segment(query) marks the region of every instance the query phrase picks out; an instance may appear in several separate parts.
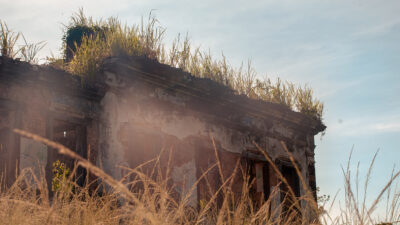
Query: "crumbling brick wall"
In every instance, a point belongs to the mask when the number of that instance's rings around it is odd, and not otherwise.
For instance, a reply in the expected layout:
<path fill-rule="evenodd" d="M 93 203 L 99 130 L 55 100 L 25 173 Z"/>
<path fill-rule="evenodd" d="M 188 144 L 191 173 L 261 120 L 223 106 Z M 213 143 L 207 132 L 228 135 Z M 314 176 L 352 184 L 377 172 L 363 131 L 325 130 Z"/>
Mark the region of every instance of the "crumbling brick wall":
<path fill-rule="evenodd" d="M 255 143 L 263 149 L 278 165 L 282 160 L 289 161 L 288 155 L 284 148 L 287 147 L 301 169 L 302 176 L 308 181 L 308 167 L 314 164 L 314 135 L 325 128 L 319 122 L 279 105 L 261 102 L 232 94 L 231 90 L 207 79 L 194 78 L 183 72 L 142 58 L 110 58 L 103 68 L 102 75 L 108 88 L 101 102 L 103 109 L 100 143 L 100 160 L 106 171 L 119 180 L 125 174 L 116 165 L 137 166 L 141 163 L 156 157 L 162 149 L 173 149 L 172 172 L 171 178 L 177 186 L 177 191 L 181 193 L 189 190 L 207 169 L 216 163 L 216 150 L 219 155 L 223 171 L 222 179 L 216 167 L 206 177 L 214 189 L 218 189 L 224 179 L 232 175 L 235 165 L 247 169 L 249 162 L 267 165 L 265 158 L 258 152 Z M 271 187 L 259 188 L 265 197 L 278 182 L 273 170 L 264 170 L 266 182 L 262 183 Z M 191 202 L 196 205 L 209 191 L 201 181 Z M 243 180 L 235 183 L 234 191 L 240 193 Z M 297 185 L 296 193 L 303 196 L 306 192 L 301 185 Z"/>
<path fill-rule="evenodd" d="M 0 57 L 0 111 L 1 115 L 0 124 L 0 130 L 7 134 L 7 138 L 3 137 L 1 142 L 6 148 L 0 156 L 2 163 L 1 173 L 7 185 L 11 185 L 17 176 L 26 165 L 45 166 L 47 182 L 50 188 L 52 175 L 52 163 L 58 159 L 69 160 L 52 150 L 47 151 L 47 147 L 33 144 L 28 140 L 17 135 L 13 131 L 14 127 L 20 129 L 67 144 L 66 133 L 75 133 L 79 127 L 83 127 L 85 135 L 83 140 L 68 140 L 74 142 L 67 146 L 76 151 L 80 148 L 85 152 L 87 147 L 78 143 L 87 143 L 97 150 L 97 138 L 96 123 L 96 115 L 100 110 L 98 104 L 101 94 L 89 87 L 84 87 L 79 77 L 44 66 L 39 66 L 17 61 L 4 57 Z M 36 161 L 40 161 L 41 165 L 37 165 Z M 68 165 L 73 167 L 73 161 Z M 37 167 L 35 171 L 41 171 Z M 35 154 L 28 155 L 34 151 Z M 35 156 L 40 156 L 40 160 Z"/>
<path fill-rule="evenodd" d="M 188 204 L 194 207 L 198 206 L 200 199 L 210 198 L 210 193 L 215 192 L 224 181 L 236 171 L 238 175 L 232 185 L 232 190 L 240 196 L 245 178 L 239 174 L 243 171 L 256 180 L 251 189 L 255 204 L 278 187 L 279 179 L 255 144 L 259 146 L 283 171 L 294 171 L 287 167 L 288 155 L 284 148 L 286 146 L 295 159 L 305 180 L 315 189 L 314 146 L 314 135 L 326 129 L 323 124 L 300 113 L 294 112 L 284 106 L 252 99 L 236 94 L 230 89 L 208 79 L 196 78 L 182 71 L 142 57 L 109 58 L 105 61 L 102 69 L 93 81 L 84 81 L 79 77 L 44 66 L 34 66 L 0 57 L 0 142 L 6 149 L 1 150 L 0 161 L 6 163 L 2 172 L 6 172 L 9 184 L 13 181 L 16 165 L 20 160 L 21 139 L 9 129 L 19 128 L 48 138 L 60 142 L 101 167 L 116 179 L 122 179 L 130 172 L 122 167 L 134 168 L 161 155 L 160 165 L 165 172 L 169 166 L 170 179 L 178 196 L 190 192 L 193 186 L 200 177 L 204 178 L 194 189 Z M 46 160 L 47 180 L 50 186 L 52 163 L 59 158 L 67 163 L 68 159 L 49 149 Z M 298 196 L 305 194 L 304 187 L 296 184 Z M 142 168 L 150 171 L 154 164 L 149 163 Z M 218 156 L 223 176 L 216 165 Z M 215 166 L 203 177 L 204 171 Z M 80 170 L 82 177 L 86 176 L 86 171 Z M 275 199 L 274 204 L 278 205 L 281 199 Z M 286 176 L 292 176 L 292 172 L 287 172 Z M 83 184 L 84 180 L 78 179 L 79 183 Z M 73 167 L 73 160 L 68 164 Z"/>

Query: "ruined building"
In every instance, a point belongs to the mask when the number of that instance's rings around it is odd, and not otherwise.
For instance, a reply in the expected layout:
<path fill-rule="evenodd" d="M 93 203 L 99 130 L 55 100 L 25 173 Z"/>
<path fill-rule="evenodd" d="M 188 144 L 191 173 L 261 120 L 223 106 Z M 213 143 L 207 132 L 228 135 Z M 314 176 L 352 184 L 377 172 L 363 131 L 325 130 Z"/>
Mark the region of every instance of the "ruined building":
<path fill-rule="evenodd" d="M 82 81 L 80 77 L 46 66 L 39 66 L 0 57 L 0 170 L 3 180 L 10 185 L 18 172 L 27 167 L 35 167 L 35 173 L 40 174 L 39 163 L 45 167 L 47 182 L 51 181 L 52 162 L 59 159 L 71 165 L 68 159 L 54 151 L 48 151 L 46 146 L 10 132 L 10 128 L 19 128 L 59 142 L 70 148 L 97 165 L 116 179 L 121 179 L 127 172 L 120 166 L 133 168 L 158 156 L 160 151 L 171 152 L 170 177 L 178 193 L 186 192 L 205 171 L 216 162 L 216 151 L 222 166 L 223 176 L 229 177 L 237 165 L 247 169 L 248 175 L 256 180 L 251 191 L 254 198 L 268 197 L 272 189 L 278 185 L 279 180 L 274 171 L 254 144 L 259 145 L 276 164 L 298 197 L 305 192 L 283 146 L 287 146 L 296 161 L 306 182 L 315 192 L 314 145 L 314 136 L 326 128 L 320 121 L 313 119 L 301 113 L 295 112 L 282 105 L 255 100 L 242 95 L 237 95 L 230 89 L 206 78 L 196 78 L 185 72 L 142 57 L 115 57 L 106 59 L 101 71 L 93 81 Z M 200 181 L 189 204 L 196 206 L 202 198 L 206 198 L 208 185 Z M 211 187 L 217 188 L 222 183 L 217 169 L 212 169 L 206 175 Z M 240 193 L 243 179 L 233 184 L 232 191 Z M 84 177 L 85 171 L 77 171 Z M 167 166 L 164 159 L 161 166 Z M 281 192 L 286 188 L 281 185 Z M 82 179 L 77 181 L 83 183 Z"/>

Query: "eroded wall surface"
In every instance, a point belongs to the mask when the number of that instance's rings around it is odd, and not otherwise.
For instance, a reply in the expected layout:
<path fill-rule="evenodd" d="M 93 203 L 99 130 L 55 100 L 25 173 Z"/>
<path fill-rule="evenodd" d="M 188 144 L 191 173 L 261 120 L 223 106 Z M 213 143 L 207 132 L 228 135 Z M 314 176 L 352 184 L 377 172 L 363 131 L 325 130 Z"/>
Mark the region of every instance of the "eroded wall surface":
<path fill-rule="evenodd" d="M 192 101 L 198 101 L 192 96 L 175 91 L 170 87 L 162 87 L 144 82 L 135 78 L 134 72 L 129 76 L 115 72 L 104 71 L 105 79 L 109 88 L 101 102 L 102 108 L 99 143 L 99 155 L 97 164 L 116 179 L 121 179 L 130 172 L 120 167 L 135 168 L 143 163 L 156 158 L 163 152 L 172 151 L 172 159 L 169 164 L 171 172 L 170 177 L 174 181 L 176 191 L 180 194 L 189 192 L 191 188 L 207 169 L 215 165 L 217 157 L 215 151 L 219 155 L 225 179 L 231 176 L 237 166 L 243 166 L 243 157 L 247 151 L 260 155 L 254 143 L 258 144 L 274 161 L 280 159 L 290 159 L 282 144 L 283 141 L 301 169 L 303 177 L 307 179 L 307 169 L 310 162 L 307 153 L 313 157 L 314 146 L 312 133 L 302 133 L 285 123 L 274 120 L 266 121 L 262 118 L 244 114 L 230 125 L 225 125 L 230 122 L 206 112 L 200 112 L 191 107 Z M 201 184 L 193 190 L 198 194 L 193 194 L 189 204 L 195 206 L 206 192 L 213 192 Z M 206 177 L 213 187 L 219 187 L 222 181 L 221 176 L 215 167 Z M 240 193 L 242 182 L 234 182 L 233 190 Z M 236 113 L 228 109 L 222 113 L 228 118 Z M 166 169 L 168 159 L 162 155 L 161 166 Z M 202 102 L 205 111 L 212 106 Z M 256 132 L 260 130 L 265 131 L 265 135 Z M 301 194 L 306 193 L 301 186 Z M 295 140 L 288 144 L 286 140 Z M 275 136 L 266 136 L 271 133 Z"/>
<path fill-rule="evenodd" d="M 0 126 L 1 136 L 0 145 L 1 149 L 0 160 L 1 167 L 0 172 L 8 185 L 12 184 L 16 175 L 25 168 L 32 168 L 35 175 L 39 178 L 44 175 L 41 171 L 45 168 L 48 185 L 51 185 L 52 173 L 52 163 L 59 159 L 63 161 L 72 161 L 68 166 L 73 167 L 73 160 L 58 154 L 54 149 L 49 149 L 44 145 L 22 137 L 14 133 L 12 129 L 16 128 L 65 144 L 65 139 L 75 132 L 77 126 L 83 126 L 87 131 L 87 143 L 92 146 L 92 153 L 97 151 L 97 140 L 96 121 L 96 114 L 101 110 L 95 98 L 97 93 L 92 94 L 84 89 L 78 77 L 43 66 L 38 66 L 1 57 L 0 62 Z M 66 146 L 77 151 L 77 144 L 74 139 L 71 145 Z"/>
<path fill-rule="evenodd" d="M 141 171 L 151 174 L 155 165 L 165 172 L 152 174 L 164 179 L 169 178 L 177 196 L 191 195 L 187 204 L 196 207 L 202 199 L 208 198 L 233 174 L 238 173 L 232 185 L 232 190 L 240 196 L 244 179 L 238 171 L 242 169 L 259 177 L 258 173 L 267 174 L 263 179 L 257 180 L 254 191 L 269 193 L 278 185 L 278 179 L 273 169 L 263 171 L 263 165 L 267 162 L 259 150 L 264 151 L 278 166 L 289 162 L 288 150 L 297 163 L 306 182 L 313 181 L 315 187 L 314 150 L 314 137 L 316 131 L 313 127 L 314 122 L 299 114 L 272 103 L 261 103 L 243 96 L 235 96 L 228 90 L 207 79 L 199 79 L 174 69 L 158 68 L 150 64 L 147 68 L 140 63 L 128 66 L 114 62 L 102 71 L 101 78 L 102 82 L 99 87 L 84 87 L 80 80 L 66 73 L 23 64 L 24 69 L 20 70 L 21 65 L 15 64 L 0 68 L 0 164 L 7 161 L 7 166 L 0 168 L 2 172 L 12 170 L 11 165 L 20 162 L 19 169 L 31 166 L 33 162 L 32 157 L 25 157 L 30 148 L 34 148 L 33 154 L 43 153 L 44 146 L 37 146 L 8 132 L 5 128 L 19 128 L 62 143 L 96 164 L 116 179 L 127 182 L 135 177 L 129 175 L 130 169 L 140 167 Z M 46 161 L 46 172 L 51 171 L 52 163 L 58 159 L 69 161 L 48 148 L 47 155 L 40 155 L 41 161 Z M 306 194 L 304 188 L 300 185 L 300 195 Z M 248 168 L 249 164 L 254 165 L 254 171 Z M 51 181 L 51 173 L 47 176 L 47 182 Z M 280 200 L 278 196 L 274 204 L 278 205 Z M 220 162 L 222 174 L 216 164 Z M 262 198 L 256 193 L 253 198 Z M 203 179 L 194 187 L 199 178 Z"/>

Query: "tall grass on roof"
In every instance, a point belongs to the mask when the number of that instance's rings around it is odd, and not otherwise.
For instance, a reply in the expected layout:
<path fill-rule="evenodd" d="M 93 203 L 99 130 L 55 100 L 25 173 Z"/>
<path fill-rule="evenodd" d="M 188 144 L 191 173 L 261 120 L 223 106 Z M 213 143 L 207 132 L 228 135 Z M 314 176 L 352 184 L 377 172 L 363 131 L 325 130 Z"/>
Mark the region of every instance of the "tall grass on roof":
<path fill-rule="evenodd" d="M 82 76 L 89 79 L 93 78 L 101 66 L 105 57 L 122 55 L 133 56 L 144 56 L 183 70 L 190 73 L 195 77 L 208 78 L 231 88 L 238 94 L 243 94 L 251 98 L 281 104 L 293 110 L 298 111 L 317 119 L 322 119 L 323 103 L 313 97 L 311 88 L 304 86 L 299 86 L 287 81 L 278 79 L 274 82 L 267 78 L 263 80 L 259 78 L 250 61 L 244 67 L 243 63 L 239 68 L 231 66 L 223 53 L 221 59 L 215 59 L 209 51 L 203 51 L 198 47 L 193 47 L 187 35 L 182 39 L 180 35 L 172 42 L 171 47 L 167 48 L 163 41 L 166 29 L 160 26 L 157 20 L 151 12 L 145 23 L 142 17 L 141 25 L 123 26 L 117 18 L 110 18 L 106 20 L 95 21 L 90 17 L 86 17 L 81 10 L 72 16 L 71 21 L 66 27 L 66 37 L 64 37 L 64 52 L 67 56 L 69 51 L 73 50 L 73 57 L 66 67 L 69 72 Z M 69 32 L 77 28 L 82 29 L 89 30 L 81 33 L 83 38 L 72 46 L 67 43 Z M 91 32 L 96 30 L 101 30 L 101 32 Z"/>
<path fill-rule="evenodd" d="M 6 56 L 12 58 L 16 57 L 19 51 L 16 47 L 16 44 L 20 36 L 20 33 L 15 32 L 8 28 L 7 24 L 0 20 L 0 44 L 1 54 L 2 56 Z"/>
<path fill-rule="evenodd" d="M 37 57 L 38 53 L 43 49 L 46 43 L 43 41 L 36 43 L 29 43 L 23 35 L 22 33 L 13 31 L 9 28 L 6 23 L 0 20 L 0 50 L 1 56 L 9 57 L 9 58 L 22 60 L 26 62 L 37 64 L 39 60 Z M 23 40 L 23 44 L 17 44 L 19 43 L 21 36 Z"/>

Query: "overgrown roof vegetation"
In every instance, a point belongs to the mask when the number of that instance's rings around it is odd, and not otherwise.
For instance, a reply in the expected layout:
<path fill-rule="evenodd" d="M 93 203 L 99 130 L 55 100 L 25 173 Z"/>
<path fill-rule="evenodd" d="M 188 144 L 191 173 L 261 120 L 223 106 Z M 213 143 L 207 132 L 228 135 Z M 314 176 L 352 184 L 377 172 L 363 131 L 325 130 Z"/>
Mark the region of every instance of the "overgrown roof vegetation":
<path fill-rule="evenodd" d="M 171 47 L 167 48 L 164 42 L 165 28 L 161 27 L 157 19 L 150 13 L 146 21 L 142 20 L 140 25 L 125 26 L 116 18 L 112 17 L 105 20 L 94 21 L 91 17 L 85 16 L 82 9 L 72 16 L 70 22 L 66 25 L 63 40 L 63 58 L 59 59 L 52 57 L 48 57 L 49 64 L 81 76 L 88 80 L 92 79 L 101 67 L 104 59 L 111 56 L 144 56 L 190 73 L 195 77 L 208 78 L 231 88 L 238 94 L 243 94 L 252 98 L 284 105 L 291 109 L 305 114 L 321 121 L 323 110 L 323 103 L 313 97 L 313 90 L 306 86 L 299 86 L 287 81 L 283 81 L 278 78 L 274 83 L 270 78 L 259 79 L 249 60 L 246 66 L 234 67 L 229 64 L 223 53 L 221 59 L 215 59 L 209 51 L 203 51 L 198 47 L 192 46 L 187 35 L 182 41 L 179 35 L 172 43 Z"/>

